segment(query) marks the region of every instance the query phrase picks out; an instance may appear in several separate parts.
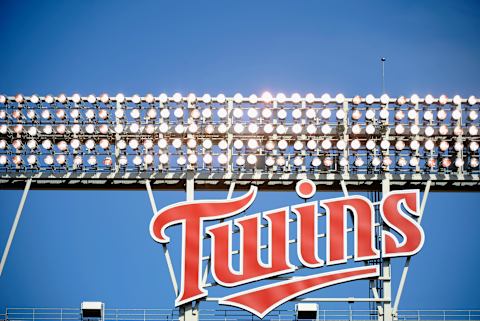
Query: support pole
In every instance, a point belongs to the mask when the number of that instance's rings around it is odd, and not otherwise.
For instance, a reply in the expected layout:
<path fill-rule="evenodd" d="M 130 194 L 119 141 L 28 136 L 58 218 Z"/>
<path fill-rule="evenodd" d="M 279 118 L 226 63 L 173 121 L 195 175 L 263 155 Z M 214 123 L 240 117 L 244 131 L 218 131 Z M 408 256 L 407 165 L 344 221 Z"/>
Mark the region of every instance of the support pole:
<path fill-rule="evenodd" d="M 348 197 L 349 195 L 347 187 L 345 182 L 343 179 L 340 181 L 341 187 L 345 197 Z"/>
<path fill-rule="evenodd" d="M 379 298 L 378 290 L 377 289 L 373 283 L 373 280 L 370 280 L 371 286 L 371 290 L 374 297 L 374 300 L 370 302 L 376 302 L 377 304 L 377 310 L 379 315 L 383 315 L 383 308 L 381 305 L 382 299 Z M 340 182 L 341 187 L 345 197 L 348 197 L 349 195 L 348 189 L 345 180 L 342 179 Z M 352 301 L 349 301 L 349 308 L 351 308 L 350 303 Z"/>
<path fill-rule="evenodd" d="M 2 275 L 3 269 L 6 263 L 6 262 L 13 240 L 23 209 L 31 184 L 32 180 L 31 178 L 27 180 L 21 199 L 14 221 L 11 228 L 10 232 L 5 249 L 3 253 L 2 258 L 0 264 L 0 276 Z"/>
<path fill-rule="evenodd" d="M 409 267 L 411 260 L 412 256 L 408 256 L 410 257 L 407 257 L 405 263 L 402 273 L 398 289 L 395 298 L 395 300 L 393 308 L 393 312 L 395 316 L 397 315 L 399 303 L 402 295 L 407 275 L 408 275 Z M 419 216 L 417 222 L 420 224 L 422 220 L 424 211 L 428 197 L 431 185 L 431 181 L 429 180 L 426 185 L 424 193 L 420 207 L 420 211 Z"/>
<path fill-rule="evenodd" d="M 174 290 L 176 296 L 178 296 L 178 286 L 176 280 L 175 273 L 173 267 L 172 262 L 167 246 L 167 244 L 163 243 L 161 243 L 162 247 L 165 257 L 170 276 L 171 280 Z M 145 182 L 148 194 L 152 209 L 153 213 L 153 215 L 156 215 L 158 211 L 156 205 L 151 187 L 150 182 L 151 181 L 147 180 Z"/>
<path fill-rule="evenodd" d="M 382 272 L 383 282 L 383 298 L 388 300 L 383 303 L 383 321 L 393 321 L 393 315 L 391 297 L 392 299 L 391 276 L 391 267 L 389 258 L 382 258 L 383 262 Z M 382 182 L 382 199 L 390 190 L 390 182 L 389 178 L 385 178 Z M 388 231 L 387 226 L 384 226 L 384 230 Z M 379 315 L 379 321 L 382 320 Z"/>
<path fill-rule="evenodd" d="M 198 310 L 198 302 L 195 306 L 190 302 L 185 304 L 184 304 L 179 307 L 179 321 L 198 321 L 199 317 Z M 187 172 L 186 187 L 186 201 L 194 201 L 194 175 L 192 171 Z"/>

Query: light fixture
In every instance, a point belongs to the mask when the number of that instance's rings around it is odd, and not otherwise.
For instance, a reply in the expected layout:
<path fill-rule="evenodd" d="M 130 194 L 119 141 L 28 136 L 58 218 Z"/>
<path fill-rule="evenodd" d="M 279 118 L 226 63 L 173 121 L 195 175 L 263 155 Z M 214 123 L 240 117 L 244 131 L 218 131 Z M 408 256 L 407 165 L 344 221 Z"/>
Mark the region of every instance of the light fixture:
<path fill-rule="evenodd" d="M 468 104 L 471 105 L 471 106 L 476 104 L 477 102 L 477 100 L 475 96 L 469 96 L 469 97 L 467 101 Z"/>
<path fill-rule="evenodd" d="M 159 156 L 159 162 L 163 165 L 165 165 L 169 163 L 169 158 L 168 154 L 164 153 Z"/>
<path fill-rule="evenodd" d="M 320 158 L 316 156 L 312 159 L 311 163 L 313 167 L 317 167 L 321 166 L 321 162 L 322 163 Z"/>
<path fill-rule="evenodd" d="M 226 155 L 222 153 L 223 154 L 219 154 L 218 156 L 218 160 L 219 164 L 224 165 L 227 163 L 228 159 Z"/>
<path fill-rule="evenodd" d="M 293 161 L 295 166 L 299 167 L 303 165 L 304 159 L 303 161 L 303 157 L 299 156 L 297 156 L 293 159 L 295 160 Z"/>
<path fill-rule="evenodd" d="M 285 94 L 281 93 L 278 93 L 276 96 L 276 98 L 277 102 L 282 104 L 286 102 L 286 98 L 287 99 Z"/>
<path fill-rule="evenodd" d="M 324 166 L 329 167 L 331 167 L 333 164 L 333 159 L 330 157 L 325 157 L 323 161 Z"/>
<path fill-rule="evenodd" d="M 354 165 L 358 167 L 360 167 L 364 165 L 364 162 L 362 158 L 360 157 L 356 157 L 355 162 L 354 160 Z"/>
<path fill-rule="evenodd" d="M 301 109 L 297 109 L 299 108 L 295 109 L 292 111 L 292 115 L 293 119 L 300 119 L 302 117 L 302 113 Z"/>
<path fill-rule="evenodd" d="M 353 104 L 358 105 L 360 104 L 362 100 L 360 96 L 358 95 L 357 95 L 353 97 L 352 102 Z"/>
<path fill-rule="evenodd" d="M 247 163 L 251 165 L 255 165 L 257 163 L 257 159 L 256 155 L 251 154 L 247 156 Z"/>
<path fill-rule="evenodd" d="M 278 148 L 281 150 L 286 150 L 288 146 L 288 142 L 284 139 L 281 139 L 278 143 Z"/>
<path fill-rule="evenodd" d="M 375 97 L 373 95 L 369 94 L 365 97 L 365 102 L 369 105 L 373 104 L 375 100 Z"/>
<path fill-rule="evenodd" d="M 397 104 L 401 106 L 402 105 L 404 105 L 407 101 L 406 97 L 405 96 L 401 96 L 397 98 Z"/>
<path fill-rule="evenodd" d="M 198 159 L 197 155 L 193 154 L 190 154 L 188 157 L 188 162 L 193 165 L 194 164 L 196 164 L 198 160 Z"/>
<path fill-rule="evenodd" d="M 266 108 L 262 110 L 262 117 L 266 119 L 270 118 L 271 116 L 272 118 L 272 113 L 271 109 L 267 108 Z"/>
<path fill-rule="evenodd" d="M 255 108 L 249 108 L 247 113 L 248 117 L 252 119 L 256 119 L 258 116 L 258 110 Z"/>
<path fill-rule="evenodd" d="M 380 165 L 381 163 L 381 159 L 378 157 L 373 157 L 371 162 L 372 166 L 376 167 Z"/>
<path fill-rule="evenodd" d="M 265 103 L 269 103 L 272 102 L 273 98 L 271 94 L 267 91 L 268 92 L 264 92 L 261 97 L 263 102 Z"/>
<path fill-rule="evenodd" d="M 330 95 L 327 93 L 325 93 L 321 96 L 320 101 L 324 104 L 328 104 L 330 103 L 332 99 Z"/>
<path fill-rule="evenodd" d="M 329 150 L 332 146 L 332 144 L 330 140 L 329 139 L 325 139 L 324 142 L 323 140 L 321 145 L 323 150 Z"/>
<path fill-rule="evenodd" d="M 286 110 L 282 108 L 277 111 L 277 117 L 282 120 L 286 119 L 287 118 L 287 114 Z M 308 112 L 307 113 L 308 115 Z"/>
<path fill-rule="evenodd" d="M 420 99 L 418 95 L 417 94 L 413 94 L 410 98 L 410 103 L 414 105 L 417 105 L 420 101 Z"/>
<path fill-rule="evenodd" d="M 255 94 L 251 94 L 253 95 L 250 95 L 248 99 L 250 104 L 256 104 L 258 102 L 258 98 Z"/>
<path fill-rule="evenodd" d="M 44 158 L 44 163 L 47 165 L 51 165 L 49 166 L 53 165 L 54 161 L 54 159 L 52 155 L 48 155 Z"/>
<path fill-rule="evenodd" d="M 310 150 L 315 150 L 317 148 L 317 144 L 315 140 L 309 140 L 307 143 L 307 148 Z"/>
<path fill-rule="evenodd" d="M 305 97 L 305 99 L 306 103 L 310 104 L 314 103 L 315 99 L 315 97 L 312 93 L 308 93 Z"/>
<path fill-rule="evenodd" d="M 129 140 L 128 144 L 130 148 L 134 150 L 138 149 L 139 143 L 137 139 L 133 139 Z"/>
<path fill-rule="evenodd" d="M 203 148 L 207 149 L 211 149 L 213 145 L 212 141 L 209 139 L 204 139 L 202 143 Z"/>
<path fill-rule="evenodd" d="M 296 104 L 300 103 L 301 99 L 301 98 L 300 94 L 296 93 L 292 94 L 291 98 L 292 102 Z"/>
<path fill-rule="evenodd" d="M 258 132 L 258 125 L 255 123 L 250 123 L 248 126 L 248 132 L 252 134 L 254 134 Z"/>
<path fill-rule="evenodd" d="M 361 144 L 359 139 L 356 139 L 352 140 L 350 145 L 353 150 L 356 150 L 360 148 Z"/>
<path fill-rule="evenodd" d="M 208 153 L 204 155 L 203 158 L 203 162 L 208 165 L 210 165 L 212 163 L 213 159 L 211 154 Z"/>
<path fill-rule="evenodd" d="M 343 104 L 345 100 L 345 96 L 343 94 L 339 93 L 340 94 L 337 94 L 335 98 L 335 102 L 338 104 Z"/>
<path fill-rule="evenodd" d="M 441 95 L 439 98 L 439 104 L 443 105 L 447 104 L 448 100 L 448 97 L 445 95 Z M 457 95 L 455 97 L 454 95 L 453 103 L 459 105 L 461 101 L 461 97 Z"/>
<path fill-rule="evenodd" d="M 236 164 L 239 166 L 244 166 L 246 161 L 245 162 L 245 158 L 242 156 L 238 156 L 236 160 Z"/>
<path fill-rule="evenodd" d="M 243 96 L 239 93 L 235 94 L 233 97 L 233 101 L 238 104 L 241 104 L 243 100 Z"/>
<path fill-rule="evenodd" d="M 265 159 L 265 164 L 269 167 L 271 167 L 275 165 L 275 159 L 273 157 L 269 156 Z"/>
<path fill-rule="evenodd" d="M 439 109 L 437 113 L 437 119 L 442 121 L 446 119 L 447 117 L 447 112 L 443 109 Z"/>
<path fill-rule="evenodd" d="M 235 149 L 239 150 L 243 148 L 244 144 L 243 144 L 242 140 L 238 139 L 236 140 L 235 140 L 233 145 Z"/>
<path fill-rule="evenodd" d="M 389 103 L 390 98 L 387 94 L 383 94 L 380 98 L 380 100 L 381 104 L 386 105 Z"/>
<path fill-rule="evenodd" d="M 295 140 L 294 146 L 293 144 L 294 150 L 299 151 L 303 149 L 304 147 L 304 145 L 302 141 L 297 140 L 296 142 Z"/>
<path fill-rule="evenodd" d="M 257 149 L 259 145 L 257 140 L 255 139 L 249 139 L 247 144 L 250 149 Z"/>

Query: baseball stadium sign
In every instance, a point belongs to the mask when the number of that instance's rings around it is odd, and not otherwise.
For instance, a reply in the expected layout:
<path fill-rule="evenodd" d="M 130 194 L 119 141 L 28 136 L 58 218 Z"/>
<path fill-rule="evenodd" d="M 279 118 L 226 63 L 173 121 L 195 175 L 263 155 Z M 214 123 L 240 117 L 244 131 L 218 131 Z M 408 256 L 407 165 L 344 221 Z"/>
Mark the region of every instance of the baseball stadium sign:
<path fill-rule="evenodd" d="M 261 317 L 280 305 L 299 296 L 325 287 L 349 281 L 380 277 L 380 268 L 378 264 L 365 265 L 321 273 L 321 267 L 347 263 L 347 229 L 348 213 L 352 214 L 354 239 L 352 260 L 365 261 L 383 257 L 413 256 L 422 248 L 424 241 L 424 231 L 415 218 L 419 216 L 419 190 L 403 190 L 386 193 L 378 205 L 383 222 L 383 230 L 381 230 L 382 248 L 375 248 L 375 217 L 374 204 L 367 198 L 356 195 L 302 203 L 232 219 L 237 215 L 247 210 L 256 198 L 257 188 L 253 185 L 246 194 L 236 198 L 221 200 L 200 200 L 181 202 L 163 208 L 151 219 L 150 232 L 154 240 L 161 243 L 171 242 L 165 231 L 173 225 L 180 224 L 182 228 L 183 242 L 180 291 L 175 302 L 177 306 L 208 296 L 202 277 L 202 256 L 210 252 L 212 277 L 220 286 L 233 287 L 294 272 L 303 266 L 312 270 L 312 274 L 298 276 L 234 293 L 222 298 L 218 303 L 239 307 Z M 294 266 L 289 251 L 290 239 L 289 222 L 291 213 L 296 217 L 296 255 L 301 266 Z M 297 184 L 296 193 L 306 200 L 315 194 L 315 185 L 310 180 L 302 180 Z M 261 259 L 261 219 L 268 221 L 268 263 Z M 234 233 L 233 224 L 239 228 L 239 269 L 233 269 L 232 237 Z M 318 239 L 319 225 L 325 233 L 325 257 L 320 257 Z M 211 249 L 204 252 L 203 241 L 205 233 L 211 238 Z M 204 227 L 204 221 L 223 220 L 219 223 Z M 325 210 L 325 215 L 319 215 L 319 205 Z M 319 220 L 325 216 L 325 223 Z"/>

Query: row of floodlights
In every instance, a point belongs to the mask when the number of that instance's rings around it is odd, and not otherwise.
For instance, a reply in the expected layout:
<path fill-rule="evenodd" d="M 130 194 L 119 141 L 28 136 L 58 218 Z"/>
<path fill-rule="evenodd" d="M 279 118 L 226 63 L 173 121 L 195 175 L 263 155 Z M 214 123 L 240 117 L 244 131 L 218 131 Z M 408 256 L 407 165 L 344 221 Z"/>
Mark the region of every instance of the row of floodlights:
<path fill-rule="evenodd" d="M 250 154 L 245 156 L 242 155 L 235 157 L 235 164 L 240 167 L 245 166 L 255 166 L 258 162 L 258 155 Z M 196 166 L 199 160 L 197 154 L 191 154 L 187 156 L 182 155 L 176 156 L 176 164 L 181 167 L 189 165 Z M 53 166 L 55 161 L 59 166 L 67 166 L 67 155 L 60 154 L 55 157 L 52 155 L 47 155 L 43 158 L 43 162 L 48 166 Z M 285 156 L 281 155 L 276 157 L 272 156 L 265 157 L 265 165 L 268 167 L 278 166 L 283 167 L 288 165 L 289 161 Z M 143 156 L 137 155 L 132 158 L 131 162 L 136 166 L 152 166 L 154 163 L 154 155 L 148 154 Z M 403 156 L 398 158 L 396 164 L 401 167 L 411 166 L 414 167 L 420 166 L 421 162 L 420 158 L 416 156 L 406 157 Z M 311 158 L 310 166 L 317 168 L 323 165 L 328 168 L 334 165 L 335 161 L 332 157 L 327 157 L 321 158 L 317 156 Z M 352 165 L 356 167 L 362 167 L 367 164 L 363 157 L 356 156 L 351 163 L 347 157 L 341 157 L 338 164 L 342 167 L 346 167 Z M 390 167 L 394 161 L 389 156 L 379 157 L 374 155 L 368 163 L 374 167 L 382 166 Z M 449 157 L 443 157 L 440 161 L 440 167 L 447 168 L 453 164 L 456 168 L 461 168 L 465 163 L 463 159 L 458 157 L 453 160 Z M 159 164 L 165 167 L 169 165 L 171 156 L 167 154 L 161 154 L 158 158 Z M 213 154 L 207 153 L 202 156 L 203 165 L 212 166 L 214 158 Z M 305 166 L 305 158 L 301 156 L 294 156 L 292 160 L 293 165 L 297 167 Z M 34 166 L 38 164 L 38 156 L 33 154 L 26 157 L 27 165 Z M 228 159 L 227 155 L 222 153 L 217 156 L 217 162 L 223 167 L 227 165 Z M 431 157 L 425 160 L 425 165 L 429 168 L 435 168 L 437 165 L 437 158 Z M 73 165 L 77 167 L 82 166 L 84 158 L 80 155 L 73 156 Z M 21 166 L 24 161 L 21 155 L 16 155 L 12 157 L 12 163 L 17 166 Z M 118 165 L 123 166 L 127 166 L 129 162 L 128 156 L 122 155 L 118 157 Z M 87 157 L 87 164 L 92 166 L 98 165 L 97 156 L 91 155 Z M 114 163 L 110 156 L 103 158 L 102 165 L 111 167 Z M 469 165 L 473 168 L 477 168 L 480 164 L 478 158 L 470 158 Z M 0 155 L 0 165 L 4 166 L 8 164 L 8 157 L 5 155 Z"/>
<path fill-rule="evenodd" d="M 102 124 L 97 126 L 93 124 L 87 124 L 83 127 L 79 124 L 74 124 L 68 127 L 63 124 L 58 125 L 54 127 L 50 125 L 25 127 L 23 124 L 18 124 L 12 127 L 13 132 L 20 135 L 24 132 L 33 137 L 42 134 L 50 135 L 55 134 L 63 135 L 67 133 L 78 134 L 87 134 L 91 135 L 98 133 L 106 135 L 114 132 L 118 134 L 139 134 L 144 133 L 152 135 L 157 132 L 162 134 L 173 133 L 181 135 L 186 133 L 193 134 L 202 133 L 201 129 L 195 122 L 188 125 L 180 123 L 174 126 L 164 123 L 157 126 L 150 124 L 143 126 L 133 123 L 127 126 L 120 124 L 111 127 L 106 124 Z M 269 123 L 261 125 L 254 123 L 247 124 L 237 123 L 232 126 L 231 132 L 238 134 L 243 134 L 247 132 L 250 134 L 260 134 L 258 133 L 285 135 L 289 133 L 297 135 L 305 133 L 311 135 L 320 134 L 329 135 L 333 133 L 336 126 L 332 126 L 328 124 L 319 125 L 315 124 L 302 125 L 298 123 L 291 126 L 287 126 L 283 124 L 273 124 Z M 406 126 L 402 124 L 396 124 L 393 128 L 395 134 L 400 135 L 418 135 L 422 133 L 427 137 L 431 137 L 437 134 L 436 127 L 428 125 L 424 126 L 413 124 Z M 356 135 L 361 134 L 364 128 L 366 134 L 370 135 L 374 135 L 379 127 L 373 124 L 362 125 L 358 123 L 351 126 L 349 132 Z M 216 126 L 212 124 L 206 124 L 203 128 L 204 133 L 210 135 L 215 133 L 224 134 L 229 133 L 229 125 L 222 123 Z M 479 131 L 478 126 L 472 125 L 464 129 L 462 126 L 458 125 L 453 128 L 453 134 L 456 136 L 461 136 L 465 134 L 465 129 L 469 135 L 474 136 L 478 135 Z M 438 127 L 438 134 L 444 136 L 449 135 L 450 126 L 443 124 Z M 3 123 L 0 127 L 0 134 L 7 134 L 10 127 Z M 343 133 L 343 126 L 340 133 Z"/>
<path fill-rule="evenodd" d="M 358 139 L 352 139 L 349 145 L 347 140 L 340 139 L 334 143 L 331 139 L 326 139 L 319 141 L 311 139 L 307 141 L 295 140 L 293 143 L 283 139 L 277 141 L 271 140 L 267 140 L 263 146 L 257 139 L 249 139 L 245 141 L 240 139 L 234 139 L 232 145 L 233 149 L 240 150 L 246 148 L 253 150 L 263 147 L 268 151 L 273 151 L 276 147 L 281 151 L 286 151 L 290 145 L 297 152 L 305 150 L 314 151 L 318 149 L 328 151 L 334 148 L 344 152 L 349 146 L 353 150 L 365 149 L 370 151 L 375 150 L 379 145 L 382 150 L 389 150 L 392 144 L 389 140 L 384 139 L 378 144 L 376 140 L 370 138 L 363 143 Z M 184 140 L 176 138 L 170 141 L 172 147 L 179 150 L 186 146 L 188 148 L 192 150 L 201 146 L 206 150 L 210 150 L 215 146 L 211 139 L 205 139 L 201 142 L 194 138 Z M 129 146 L 133 151 L 142 147 L 146 150 L 153 150 L 155 146 L 153 139 L 146 139 L 141 142 L 137 139 L 131 139 L 128 141 L 121 139 L 116 142 L 116 147 L 121 150 L 125 150 Z M 398 152 L 408 148 L 413 151 L 419 151 L 421 148 L 421 141 L 414 139 L 408 142 L 402 140 L 398 140 L 392 145 Z M 109 150 L 112 145 L 108 139 L 100 139 L 98 146 L 94 139 L 87 139 L 84 143 L 86 150 L 95 150 L 97 146 L 104 150 Z M 68 151 L 69 145 L 74 151 L 81 149 L 83 143 L 78 139 L 72 139 L 69 144 L 65 140 L 59 141 L 56 145 L 57 149 L 62 152 Z M 54 144 L 50 139 L 46 139 L 40 142 L 36 140 L 32 139 L 26 142 L 27 147 L 31 150 L 37 149 L 40 145 L 46 150 L 53 150 Z M 431 139 L 426 139 L 423 144 L 424 149 L 429 152 L 434 150 L 436 145 L 435 141 Z M 23 149 L 25 141 L 19 139 L 13 139 L 11 146 L 15 150 L 19 151 Z M 438 147 L 440 151 L 444 152 L 448 150 L 452 147 L 450 142 L 446 140 L 442 140 L 438 142 Z M 169 144 L 167 139 L 160 138 L 157 143 L 160 150 L 168 149 Z M 216 144 L 220 150 L 226 150 L 230 148 L 227 140 L 223 139 Z M 477 152 L 480 144 L 476 141 L 471 141 L 468 146 L 471 152 Z M 458 152 L 463 150 L 464 146 L 463 142 L 456 140 L 453 144 L 453 148 Z M 5 139 L 0 139 L 0 150 L 6 150 L 10 147 Z"/>
<path fill-rule="evenodd" d="M 84 101 L 93 104 L 100 102 L 106 104 L 113 100 L 120 103 L 130 101 L 136 104 L 140 104 L 141 102 L 152 103 L 157 101 L 161 103 L 167 103 L 170 101 L 177 103 L 186 102 L 193 104 L 198 101 L 205 103 L 209 103 L 216 102 L 222 104 L 226 102 L 230 99 L 234 102 L 238 104 L 245 102 L 253 104 L 262 103 L 268 104 L 273 102 L 282 103 L 292 102 L 293 103 L 300 103 L 304 101 L 309 104 L 318 102 L 324 104 L 334 103 L 341 104 L 349 100 L 342 94 L 338 94 L 334 97 L 327 93 L 317 98 L 312 92 L 302 97 L 299 93 L 295 93 L 288 97 L 284 93 L 279 93 L 274 97 L 270 92 L 266 92 L 259 96 L 253 94 L 247 97 L 239 93 L 235 94 L 232 98 L 227 98 L 224 94 L 220 94 L 214 97 L 208 94 L 198 97 L 192 93 L 185 96 L 179 93 L 175 93 L 170 97 L 164 93 L 157 96 L 149 94 L 143 97 L 136 95 L 128 98 L 123 94 L 119 93 L 114 97 L 110 97 L 107 93 L 103 94 L 98 97 L 92 94 L 84 97 L 77 93 L 68 98 L 64 93 L 56 97 L 49 95 L 42 97 L 35 95 L 28 97 L 18 94 L 13 98 L 16 103 L 21 104 L 27 101 L 36 104 L 43 102 L 50 104 L 57 102 L 65 104 L 71 101 L 78 104 Z M 460 105 L 464 100 L 461 96 L 456 95 L 450 100 L 446 95 L 442 95 L 437 98 L 429 94 L 422 99 L 418 95 L 414 94 L 409 98 L 402 96 L 392 100 L 387 94 L 383 94 L 378 100 L 374 95 L 370 94 L 363 98 L 357 95 L 350 100 L 354 104 L 360 104 L 363 102 L 367 104 L 372 104 L 379 102 L 382 104 L 395 103 L 401 105 L 408 103 L 415 105 L 420 103 L 431 104 L 437 103 L 443 105 L 451 102 L 456 105 Z M 470 96 L 465 100 L 468 104 L 473 105 L 477 103 L 477 98 L 474 96 Z M 4 95 L 0 95 L 0 104 L 6 104 L 10 99 Z"/>
<path fill-rule="evenodd" d="M 281 120 L 288 119 L 288 112 L 284 109 L 278 109 L 264 108 L 260 111 L 258 108 L 250 107 L 247 112 L 248 118 L 253 120 L 258 119 L 260 115 L 265 119 L 271 119 L 275 111 L 275 117 Z M 291 112 L 291 119 L 298 120 L 305 116 L 307 119 L 314 120 L 319 116 L 327 121 L 332 115 L 332 110 L 328 108 L 323 108 L 318 116 L 316 108 L 310 108 L 303 110 L 294 108 Z M 55 115 L 58 120 L 63 120 L 67 119 L 67 113 L 65 109 L 58 109 L 54 112 L 48 109 L 43 109 L 40 114 L 40 117 L 45 120 L 50 120 Z M 406 117 L 411 121 L 416 120 L 421 112 L 411 107 L 406 113 L 402 110 L 397 110 L 394 115 L 394 119 L 398 121 L 402 120 Z M 213 118 L 213 113 L 212 109 L 207 107 L 200 111 L 199 109 L 192 109 L 189 116 L 193 119 L 198 119 L 202 118 L 206 120 Z M 170 109 L 166 108 L 162 108 L 158 114 L 157 108 L 150 108 L 146 114 L 146 119 L 156 119 L 159 113 L 161 119 L 169 119 L 171 115 Z M 377 110 L 370 108 L 365 111 L 365 119 L 372 121 L 377 118 Z M 439 109 L 436 114 L 436 118 L 440 121 L 445 121 L 448 117 L 448 110 L 443 109 Z M 85 118 L 89 120 L 94 120 L 97 116 L 97 112 L 93 109 L 87 109 L 84 114 Z M 386 108 L 382 108 L 378 113 L 379 119 L 386 120 L 390 117 L 390 111 Z M 241 108 L 234 108 L 232 114 L 234 119 L 242 119 L 245 111 Z M 184 119 L 185 112 L 183 108 L 177 107 L 173 112 L 174 117 L 178 119 Z M 433 121 L 435 116 L 433 110 L 427 110 L 423 112 L 423 119 L 427 121 Z M 108 120 L 110 116 L 108 110 L 104 109 L 98 110 L 98 118 L 102 120 Z M 335 113 L 336 120 L 344 120 L 347 116 L 347 112 L 343 109 L 338 109 Z M 217 117 L 225 120 L 228 116 L 228 112 L 226 108 L 222 107 L 217 110 Z M 451 110 L 451 118 L 459 121 L 462 117 L 462 110 L 458 109 Z M 11 118 L 17 120 L 24 119 L 24 114 L 18 109 L 11 112 Z M 82 118 L 80 110 L 75 108 L 70 110 L 70 117 L 75 120 Z M 360 120 L 362 117 L 362 111 L 358 109 L 353 109 L 350 116 L 354 120 Z M 136 108 L 130 111 L 130 115 L 132 119 L 141 119 L 141 110 Z M 468 113 L 468 119 L 472 121 L 478 119 L 478 111 L 471 109 Z M 114 113 L 115 118 L 122 119 L 125 117 L 125 109 L 116 109 Z M 31 108 L 26 114 L 27 118 L 33 120 L 38 118 L 37 112 Z M 5 110 L 0 110 L 0 120 L 4 120 L 9 118 L 9 113 Z"/>

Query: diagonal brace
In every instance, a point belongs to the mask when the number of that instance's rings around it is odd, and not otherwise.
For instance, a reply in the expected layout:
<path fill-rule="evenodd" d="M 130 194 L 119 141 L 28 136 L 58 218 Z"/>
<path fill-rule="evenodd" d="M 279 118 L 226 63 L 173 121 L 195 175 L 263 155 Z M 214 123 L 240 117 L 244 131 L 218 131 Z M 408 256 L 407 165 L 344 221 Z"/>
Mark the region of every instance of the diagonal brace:
<path fill-rule="evenodd" d="M 396 296 L 395 295 L 395 300 L 393 308 L 393 312 L 394 316 L 397 313 L 399 304 L 405 283 L 408 273 L 411 260 L 412 256 L 408 256 L 410 257 L 407 257 L 405 263 L 402 273 L 399 285 Z M 431 180 L 427 181 L 422 201 L 420 208 L 420 212 L 417 221 L 420 224 L 422 220 L 426 203 L 430 189 L 431 185 Z"/>
<path fill-rule="evenodd" d="M 2 275 L 3 269 L 5 265 L 16 230 L 22 213 L 23 209 L 32 181 L 31 177 L 30 179 L 27 180 L 25 188 L 23 193 L 21 199 L 15 218 L 11 228 L 10 232 L 5 249 L 3 253 L 2 258 L 0 262 L 0 276 Z"/>
<path fill-rule="evenodd" d="M 161 242 L 162 247 L 166 260 L 171 280 L 175 293 L 176 296 L 178 296 L 178 287 L 173 267 L 171 258 L 166 244 L 162 243 Z M 145 182 L 148 194 L 152 209 L 154 216 L 158 212 L 149 180 L 146 180 Z"/>

